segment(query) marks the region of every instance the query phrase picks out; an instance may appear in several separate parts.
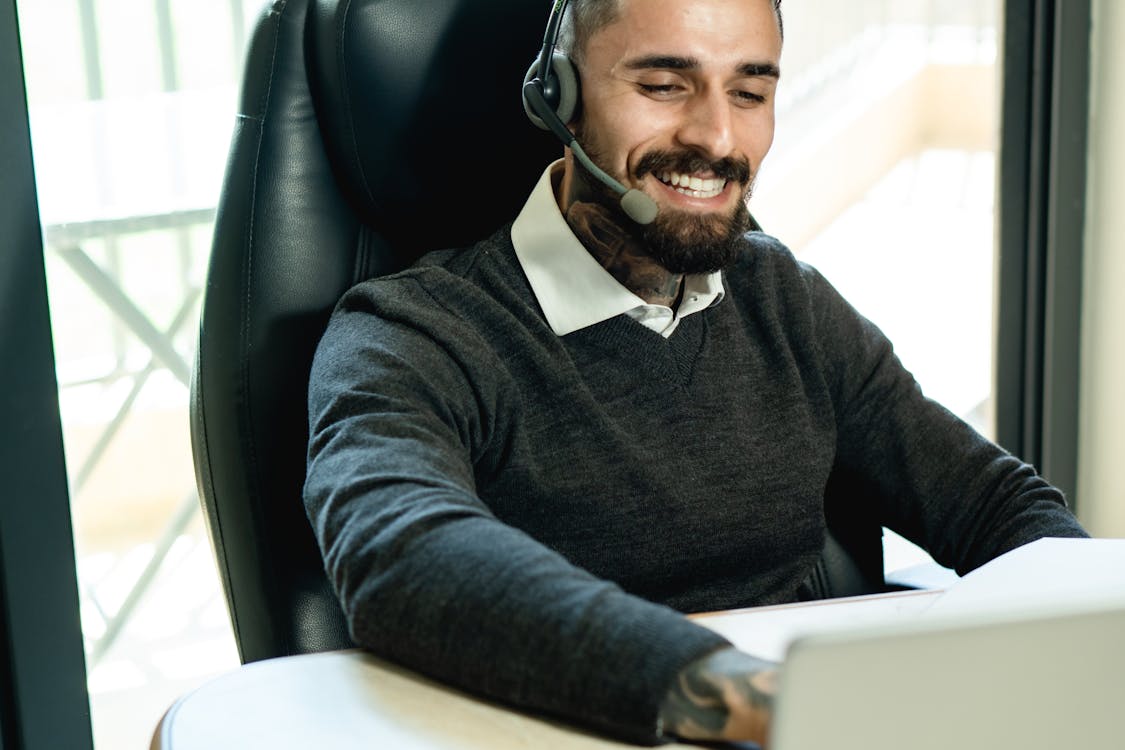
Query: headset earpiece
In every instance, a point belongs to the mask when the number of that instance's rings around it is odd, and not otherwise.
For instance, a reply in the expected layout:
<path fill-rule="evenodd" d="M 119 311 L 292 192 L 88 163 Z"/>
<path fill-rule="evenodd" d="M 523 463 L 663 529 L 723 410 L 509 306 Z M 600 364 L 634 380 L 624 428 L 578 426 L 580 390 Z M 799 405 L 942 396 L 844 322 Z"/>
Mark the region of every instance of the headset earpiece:
<path fill-rule="evenodd" d="M 621 210 L 637 224 L 646 225 L 654 221 L 658 211 L 656 203 L 638 188 L 629 188 L 606 172 L 592 161 L 566 125 L 575 118 L 579 100 L 579 82 L 575 68 L 569 57 L 557 50 L 560 24 L 567 6 L 567 0 L 556 0 L 548 22 L 541 51 L 525 75 L 521 96 L 526 114 L 535 125 L 554 134 L 593 178 L 602 183 L 619 195 Z"/>
<path fill-rule="evenodd" d="M 576 71 L 572 62 L 567 55 L 557 50 L 552 53 L 551 70 L 546 81 L 541 81 L 538 76 L 539 61 L 538 57 L 530 66 L 524 79 L 524 83 L 536 83 L 548 105 L 553 109 L 560 120 L 565 124 L 572 121 L 576 113 L 579 97 L 579 85 Z M 525 95 L 522 98 L 524 110 L 531 121 L 539 128 L 549 130 L 549 125 L 536 113 Z"/>

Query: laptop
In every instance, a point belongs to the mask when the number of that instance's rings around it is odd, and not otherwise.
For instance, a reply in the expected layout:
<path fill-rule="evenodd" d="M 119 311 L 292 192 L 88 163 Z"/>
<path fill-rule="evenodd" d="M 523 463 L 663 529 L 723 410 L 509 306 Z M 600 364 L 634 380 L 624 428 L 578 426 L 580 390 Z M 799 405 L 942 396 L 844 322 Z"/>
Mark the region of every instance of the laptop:
<path fill-rule="evenodd" d="M 1084 599 L 979 612 L 943 614 L 882 626 L 798 637 L 790 646 L 783 666 L 771 737 L 770 750 L 1060 750 L 1125 750 L 1125 596 L 1115 595 L 1095 601 Z"/>

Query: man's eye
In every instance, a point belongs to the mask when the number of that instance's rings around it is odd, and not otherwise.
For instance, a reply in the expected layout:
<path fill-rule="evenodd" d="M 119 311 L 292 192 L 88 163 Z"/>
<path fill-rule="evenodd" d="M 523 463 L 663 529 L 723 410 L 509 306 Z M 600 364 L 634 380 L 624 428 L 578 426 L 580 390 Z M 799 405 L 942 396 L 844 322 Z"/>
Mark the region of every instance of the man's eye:
<path fill-rule="evenodd" d="M 736 98 L 741 100 L 746 103 L 751 103 L 758 104 L 766 102 L 766 96 L 751 91 L 736 91 L 734 94 Z"/>
<path fill-rule="evenodd" d="M 673 93 L 677 90 L 677 86 L 673 84 L 647 84 L 641 83 L 637 85 L 644 93 L 656 95 L 668 95 Z"/>

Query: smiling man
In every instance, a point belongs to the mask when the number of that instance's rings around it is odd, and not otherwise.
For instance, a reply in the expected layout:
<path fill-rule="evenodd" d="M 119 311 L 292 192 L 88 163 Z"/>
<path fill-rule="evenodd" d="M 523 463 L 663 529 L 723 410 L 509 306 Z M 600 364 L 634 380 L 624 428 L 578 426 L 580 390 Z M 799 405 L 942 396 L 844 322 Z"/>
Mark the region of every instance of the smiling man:
<path fill-rule="evenodd" d="M 343 297 L 319 348 L 310 383 L 310 443 L 305 503 L 355 639 L 375 652 L 469 690 L 645 743 L 672 737 L 766 741 L 776 670 L 684 617 L 685 613 L 803 600 L 818 595 L 812 575 L 826 541 L 826 506 L 896 529 L 962 573 L 1039 536 L 1084 536 L 1057 492 L 1030 467 L 989 442 L 922 393 L 879 330 L 855 312 L 815 270 L 797 261 L 777 240 L 752 230 L 746 202 L 772 139 L 782 40 L 779 0 L 573 0 L 563 37 L 580 84 L 579 105 L 552 128 L 569 145 L 561 162 L 548 166 L 514 222 L 471 248 L 434 253 L 403 273 L 360 284 Z M 868 491 L 861 496 L 835 494 L 839 476 L 856 477 Z M 531 108 L 546 116 L 538 101 L 551 85 L 534 83 Z"/>
<path fill-rule="evenodd" d="M 673 303 L 681 274 L 718 272 L 735 259 L 740 238 L 752 227 L 747 206 L 752 179 L 772 143 L 774 124 L 774 95 L 780 73 L 781 33 L 774 3 L 654 3 L 623 5 L 616 20 L 579 47 L 583 100 L 582 116 L 573 124 L 578 139 L 595 164 L 651 197 L 657 206 L 656 221 L 637 232 L 628 223 L 620 241 L 638 246 L 629 253 L 654 261 L 667 277 L 658 298 L 664 304 Z M 559 205 L 580 238 L 605 263 L 606 255 L 591 226 L 615 223 L 603 208 L 614 203 L 607 188 L 569 158 Z M 624 286 L 637 291 L 616 264 L 608 268 Z"/>

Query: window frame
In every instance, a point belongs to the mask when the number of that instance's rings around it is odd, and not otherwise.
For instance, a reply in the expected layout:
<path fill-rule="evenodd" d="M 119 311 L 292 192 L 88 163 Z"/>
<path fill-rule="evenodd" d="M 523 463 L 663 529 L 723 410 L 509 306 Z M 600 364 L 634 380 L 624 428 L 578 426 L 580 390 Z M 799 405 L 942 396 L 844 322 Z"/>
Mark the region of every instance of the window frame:
<path fill-rule="evenodd" d="M 0 420 L 4 427 L 0 463 L 3 488 L 0 497 L 0 750 L 49 750 L 60 747 L 80 749 L 93 747 L 79 611 L 76 568 L 46 288 L 42 238 L 34 177 L 24 75 L 15 0 L 0 5 L 0 162 L 0 225 L 6 237 L 0 244 L 0 279 L 6 279 L 0 298 L 0 362 L 19 364 L 0 368 Z"/>
<path fill-rule="evenodd" d="M 1078 410 L 1090 70 L 1090 0 L 1006 0 L 1004 11 L 1003 80 L 998 197 L 997 307 L 994 397 L 997 442 L 1032 464 L 1070 499 L 1072 510 L 1077 504 Z"/>

